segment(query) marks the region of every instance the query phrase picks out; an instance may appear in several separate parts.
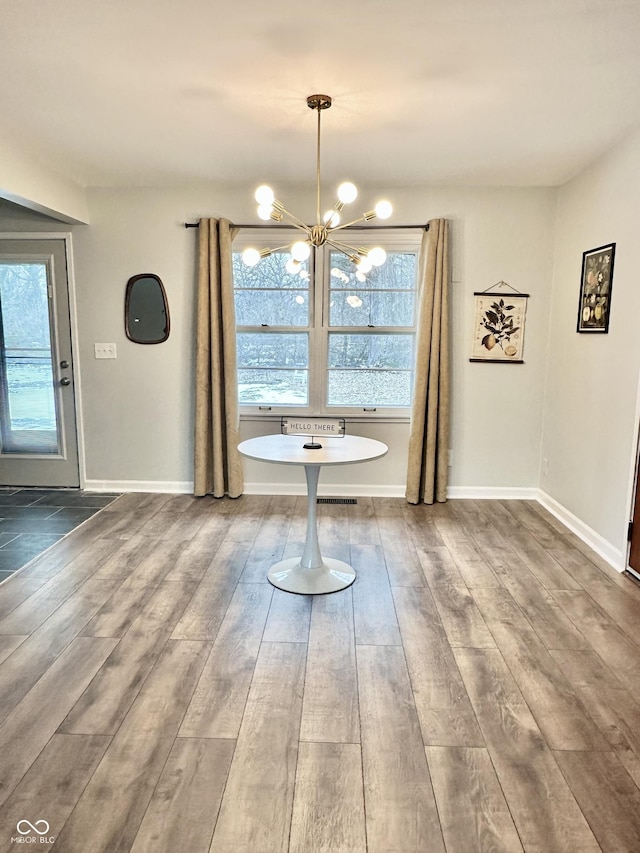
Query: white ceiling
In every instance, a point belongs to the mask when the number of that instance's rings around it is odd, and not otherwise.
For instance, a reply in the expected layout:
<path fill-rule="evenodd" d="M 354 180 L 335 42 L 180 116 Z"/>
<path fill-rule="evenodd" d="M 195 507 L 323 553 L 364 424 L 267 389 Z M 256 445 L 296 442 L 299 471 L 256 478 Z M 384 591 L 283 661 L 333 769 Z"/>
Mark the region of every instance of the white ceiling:
<path fill-rule="evenodd" d="M 329 179 L 391 184 L 555 185 L 565 181 L 640 124 L 640 0 L 333 0 L 324 3 L 192 0 L 2 0 L 0 7 L 0 115 L 6 140 L 83 185 L 170 185 L 203 180 L 238 182 L 315 180 L 315 113 L 306 107 L 306 96 L 319 91 L 333 96 L 335 105 L 322 115 L 323 174 Z"/>

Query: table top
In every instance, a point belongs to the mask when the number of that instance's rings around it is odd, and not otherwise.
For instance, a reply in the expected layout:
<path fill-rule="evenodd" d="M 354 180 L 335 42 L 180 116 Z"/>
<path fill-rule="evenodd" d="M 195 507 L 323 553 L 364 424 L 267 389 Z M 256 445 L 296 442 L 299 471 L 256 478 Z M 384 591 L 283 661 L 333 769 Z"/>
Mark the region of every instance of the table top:
<path fill-rule="evenodd" d="M 342 438 L 320 436 L 321 449 L 304 449 L 303 444 L 312 440 L 311 436 L 275 434 L 257 437 L 243 441 L 238 446 L 238 450 L 243 456 L 261 461 L 297 465 L 332 465 L 347 464 L 368 461 L 384 456 L 388 451 L 388 446 L 382 442 L 364 437 L 346 435 Z"/>

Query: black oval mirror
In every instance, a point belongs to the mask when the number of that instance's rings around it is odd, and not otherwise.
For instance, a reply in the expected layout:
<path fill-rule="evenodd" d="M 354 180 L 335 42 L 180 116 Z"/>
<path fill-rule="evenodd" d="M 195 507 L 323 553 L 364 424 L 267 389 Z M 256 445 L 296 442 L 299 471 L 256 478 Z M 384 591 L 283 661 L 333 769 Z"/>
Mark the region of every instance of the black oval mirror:
<path fill-rule="evenodd" d="M 169 310 L 165 290 L 160 278 L 154 274 L 140 274 L 131 277 L 127 283 L 125 299 L 125 329 L 127 336 L 131 341 L 142 344 L 156 344 L 166 341 L 169 336 L 170 327 Z"/>

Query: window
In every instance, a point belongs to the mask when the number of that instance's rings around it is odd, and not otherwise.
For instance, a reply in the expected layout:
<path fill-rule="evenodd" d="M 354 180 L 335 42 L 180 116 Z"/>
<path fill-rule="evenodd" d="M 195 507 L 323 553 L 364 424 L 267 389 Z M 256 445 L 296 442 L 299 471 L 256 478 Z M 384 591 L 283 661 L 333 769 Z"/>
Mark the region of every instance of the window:
<path fill-rule="evenodd" d="M 309 266 L 305 263 L 297 274 L 288 273 L 285 267 L 290 256 L 279 251 L 263 259 L 254 267 L 248 267 L 243 263 L 241 252 L 233 252 L 233 267 L 237 332 L 237 354 L 239 401 L 241 406 L 309 408 L 310 341 L 313 319 Z"/>
<path fill-rule="evenodd" d="M 408 415 L 413 385 L 417 265 L 420 236 L 394 233 L 391 229 L 383 234 L 349 233 L 349 241 L 357 246 L 383 243 L 387 252 L 387 262 L 363 276 L 345 255 L 326 246 L 319 250 L 294 275 L 285 269 L 291 255 L 279 250 L 252 267 L 245 266 L 240 255 L 247 244 L 256 245 L 255 234 L 235 240 L 233 259 L 236 316 L 239 399 L 242 413 L 288 414 L 294 412 L 319 415 L 358 414 L 371 417 Z M 281 231 L 275 239 L 264 233 L 262 245 L 276 245 L 284 243 Z"/>

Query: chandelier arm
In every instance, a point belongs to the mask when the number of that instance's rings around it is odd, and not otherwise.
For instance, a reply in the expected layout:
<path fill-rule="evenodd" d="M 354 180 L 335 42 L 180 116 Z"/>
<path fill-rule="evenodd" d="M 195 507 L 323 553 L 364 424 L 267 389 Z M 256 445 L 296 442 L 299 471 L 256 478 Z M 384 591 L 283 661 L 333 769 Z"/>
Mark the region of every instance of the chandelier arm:
<path fill-rule="evenodd" d="M 281 250 L 288 249 L 290 249 L 295 241 L 292 242 L 281 246 L 280 246 L 270 249 L 271 254 L 272 254 Z"/>
<path fill-rule="evenodd" d="M 304 223 L 294 215 L 287 209 L 282 205 L 280 205 L 280 211 L 289 218 L 290 222 L 288 223 L 295 227 L 306 232 L 309 237 L 311 236 L 311 228 Z"/>
<path fill-rule="evenodd" d="M 339 251 L 347 256 L 351 256 L 351 252 L 357 255 L 359 253 L 357 248 L 345 243 L 339 242 L 334 241 L 330 239 L 326 239 L 326 243 Z"/>
<path fill-rule="evenodd" d="M 362 215 L 362 216 L 354 220 L 339 225 L 334 228 L 330 228 L 330 232 L 344 229 L 366 221 L 370 221 L 370 217 L 365 216 L 367 215 Z"/>

